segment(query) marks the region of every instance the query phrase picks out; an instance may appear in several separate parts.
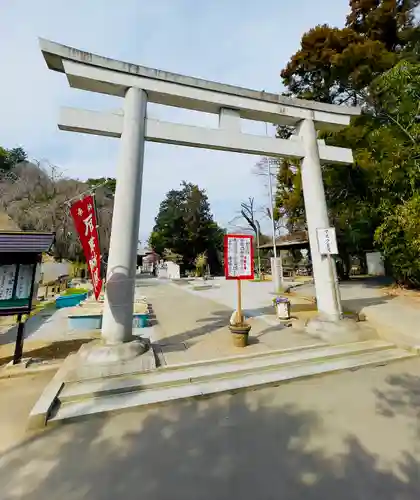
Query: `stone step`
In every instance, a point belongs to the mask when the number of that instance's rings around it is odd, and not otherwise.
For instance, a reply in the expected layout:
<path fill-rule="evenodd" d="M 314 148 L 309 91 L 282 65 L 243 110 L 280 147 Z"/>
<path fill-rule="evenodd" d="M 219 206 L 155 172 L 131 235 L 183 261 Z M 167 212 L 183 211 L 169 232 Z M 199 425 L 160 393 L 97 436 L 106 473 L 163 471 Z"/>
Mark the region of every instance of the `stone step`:
<path fill-rule="evenodd" d="M 111 394 L 185 384 L 189 382 L 199 382 L 222 377 L 239 376 L 254 372 L 260 372 L 295 363 L 303 363 L 309 361 L 321 361 L 342 356 L 393 348 L 393 344 L 383 341 L 373 340 L 339 345 L 313 346 L 309 348 L 291 349 L 262 354 L 258 356 L 249 357 L 245 356 L 214 360 L 185 365 L 185 364 L 159 369 L 151 372 L 123 377 L 106 378 L 66 383 L 59 395 L 60 402 L 64 403 L 81 399 L 104 396 Z"/>
<path fill-rule="evenodd" d="M 253 388 L 279 384 L 283 382 L 367 366 L 375 366 L 416 356 L 416 354 L 397 348 L 389 348 L 361 352 L 325 359 L 313 359 L 277 366 L 273 366 L 268 370 L 254 372 L 245 374 L 241 372 L 228 377 L 220 375 L 211 379 L 199 380 L 185 380 L 179 384 L 165 385 L 158 387 L 114 394 L 110 394 L 77 401 L 72 401 L 57 405 L 55 413 L 50 418 L 48 423 L 56 424 L 71 421 L 91 415 L 137 408 L 190 398 L 241 390 L 249 387 Z"/>

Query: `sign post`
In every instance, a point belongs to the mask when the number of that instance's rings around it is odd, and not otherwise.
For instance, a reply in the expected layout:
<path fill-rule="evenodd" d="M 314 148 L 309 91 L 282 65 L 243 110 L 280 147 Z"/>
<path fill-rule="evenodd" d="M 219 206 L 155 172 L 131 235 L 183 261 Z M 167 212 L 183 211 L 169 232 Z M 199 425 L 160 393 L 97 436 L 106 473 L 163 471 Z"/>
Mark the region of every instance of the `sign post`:
<path fill-rule="evenodd" d="M 243 320 L 242 307 L 241 284 L 241 280 L 250 280 L 254 279 L 254 259 L 253 236 L 248 235 L 226 234 L 224 240 L 224 258 L 225 278 L 228 280 L 237 280 L 237 323 L 242 324 Z"/>
<path fill-rule="evenodd" d="M 95 210 L 95 204 L 93 196 L 89 194 L 83 198 L 71 204 L 70 211 L 84 251 L 87 264 L 90 271 L 95 297 L 97 301 L 101 292 L 103 281 L 101 271 L 101 259 L 97 221 Z"/>
<path fill-rule="evenodd" d="M 334 285 L 336 301 L 341 319 L 343 314 L 341 302 L 341 297 L 337 275 L 335 263 L 330 255 L 338 255 L 338 248 L 335 229 L 334 227 L 324 229 L 317 229 L 317 233 L 318 245 L 321 255 L 325 255 L 327 258 L 330 272 Z"/>
<path fill-rule="evenodd" d="M 241 287 L 241 281 L 239 278 L 237 281 L 237 322 L 238 324 L 242 324 L 243 320 L 242 309 L 242 301 L 241 292 L 242 294 Z"/>
<path fill-rule="evenodd" d="M 0 231 L 0 316 L 17 316 L 17 334 L 12 364 L 17 364 L 22 360 L 24 337 L 25 323 L 32 310 L 33 303 L 37 296 L 39 278 L 38 274 L 42 260 L 42 252 L 49 250 L 54 242 L 54 233 L 14 232 Z"/>
<path fill-rule="evenodd" d="M 13 364 L 17 364 L 21 361 L 23 350 L 24 333 L 25 323 L 24 314 L 30 314 L 33 299 L 35 274 L 37 263 L 35 262 L 30 264 L 12 264 L 0 266 L 0 315 L 10 315 L 17 312 L 17 335 L 13 359 Z"/>

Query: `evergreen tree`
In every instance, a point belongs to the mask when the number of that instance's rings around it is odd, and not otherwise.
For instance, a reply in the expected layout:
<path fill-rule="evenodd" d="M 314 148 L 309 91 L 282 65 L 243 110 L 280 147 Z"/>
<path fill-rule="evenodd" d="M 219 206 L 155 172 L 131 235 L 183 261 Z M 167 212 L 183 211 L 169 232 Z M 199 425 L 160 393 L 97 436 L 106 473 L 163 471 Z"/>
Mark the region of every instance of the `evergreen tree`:
<path fill-rule="evenodd" d="M 351 0 L 345 28 L 341 29 L 325 26 L 318 26 L 303 35 L 301 46 L 281 74 L 290 94 L 296 97 L 313 99 L 321 102 L 363 105 L 365 113 L 353 120 L 351 125 L 339 133 L 319 135 L 331 145 L 352 148 L 356 162 L 351 166 L 327 165 L 323 166 L 323 176 L 330 221 L 336 228 L 342 257 L 346 262 L 350 254 L 362 257 L 367 250 L 379 249 L 388 259 L 394 278 L 403 283 L 417 286 L 420 282 L 418 238 L 414 237 L 418 223 L 410 219 L 419 205 L 416 195 L 420 187 L 419 152 L 418 148 L 419 118 L 418 105 L 420 93 L 419 27 L 414 18 L 414 11 L 420 0 Z M 282 161 L 278 172 L 277 210 L 290 219 L 290 229 L 305 216 L 299 162 Z M 286 131 L 280 129 L 279 137 Z"/>
<path fill-rule="evenodd" d="M 166 198 L 162 201 L 149 242 L 152 248 L 161 255 L 168 251 L 181 255 L 183 263 L 187 269 L 193 269 L 196 257 L 200 254 L 206 254 L 212 272 L 218 271 L 221 265 L 220 253 L 223 249 L 223 238 L 224 232 L 213 219 L 210 209 L 208 198 L 204 190 L 191 183 L 183 182 L 180 190 L 172 190 L 167 193 Z"/>

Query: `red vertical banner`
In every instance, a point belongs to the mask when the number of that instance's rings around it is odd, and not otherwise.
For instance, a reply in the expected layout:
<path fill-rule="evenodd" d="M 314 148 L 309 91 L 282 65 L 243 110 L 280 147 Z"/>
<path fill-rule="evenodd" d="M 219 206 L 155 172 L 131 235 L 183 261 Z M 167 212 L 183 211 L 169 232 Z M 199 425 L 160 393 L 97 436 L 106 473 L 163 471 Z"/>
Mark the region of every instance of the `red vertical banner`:
<path fill-rule="evenodd" d="M 94 200 L 92 195 L 88 195 L 83 198 L 73 203 L 70 208 L 70 212 L 73 218 L 76 229 L 78 233 L 85 256 L 88 267 L 90 271 L 95 297 L 97 301 L 101 292 L 103 281 L 101 277 L 101 259 L 99 241 L 99 237 L 97 227 L 97 220 L 95 210 Z"/>

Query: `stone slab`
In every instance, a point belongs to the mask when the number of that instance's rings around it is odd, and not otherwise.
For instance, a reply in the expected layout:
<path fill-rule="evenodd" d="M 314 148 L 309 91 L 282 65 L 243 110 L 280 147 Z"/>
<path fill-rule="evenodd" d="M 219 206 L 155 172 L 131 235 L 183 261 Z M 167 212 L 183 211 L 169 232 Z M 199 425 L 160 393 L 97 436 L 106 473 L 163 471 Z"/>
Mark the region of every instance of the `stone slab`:
<path fill-rule="evenodd" d="M 56 416 L 51 419 L 51 423 L 56 424 L 82 418 L 88 415 L 119 411 L 139 407 L 165 403 L 176 400 L 237 391 L 252 387 L 261 387 L 276 384 L 287 381 L 363 367 L 379 365 L 415 356 L 415 354 L 396 348 L 364 353 L 353 356 L 328 360 L 324 362 L 315 362 L 282 367 L 265 373 L 253 373 L 232 378 L 224 378 L 196 383 L 187 383 L 182 385 L 166 387 L 158 390 L 150 390 L 120 394 L 107 397 L 75 402 L 62 406 Z"/>
<path fill-rule="evenodd" d="M 205 363 L 197 363 L 193 366 L 185 366 L 181 369 L 164 368 L 130 378 L 106 380 L 93 380 L 88 382 L 68 384 L 60 394 L 60 401 L 66 401 L 86 397 L 97 397 L 103 394 L 152 389 L 170 385 L 179 385 L 191 382 L 199 382 L 210 379 L 245 376 L 250 373 L 258 373 L 262 374 L 266 371 L 289 365 L 316 361 L 321 362 L 341 356 L 350 356 L 392 348 L 392 344 L 381 341 L 370 341 L 340 346 L 328 346 L 309 349 L 295 349 L 284 352 L 278 351 L 275 355 L 271 354 L 249 357 L 235 358 L 229 361 L 224 358 Z"/>
<path fill-rule="evenodd" d="M 29 414 L 27 428 L 32 429 L 41 428 L 45 426 L 53 407 L 57 402 L 57 397 L 59 393 L 64 385 L 64 380 L 68 371 L 71 369 L 76 361 L 76 353 L 68 356 L 50 382 L 45 388 L 40 397 Z"/>
<path fill-rule="evenodd" d="M 32 429 L 44 427 L 50 414 L 53 412 L 54 408 L 58 403 L 58 397 L 65 384 L 72 381 L 81 381 L 102 378 L 123 376 L 129 374 L 145 372 L 156 368 L 155 358 L 152 350 L 150 348 L 146 353 L 124 362 L 117 362 L 105 364 L 87 364 L 83 353 L 88 351 L 92 348 L 91 344 L 85 344 L 79 349 L 78 353 L 69 355 L 65 360 L 43 392 L 41 396 L 31 411 L 28 420 L 28 428 Z"/>

